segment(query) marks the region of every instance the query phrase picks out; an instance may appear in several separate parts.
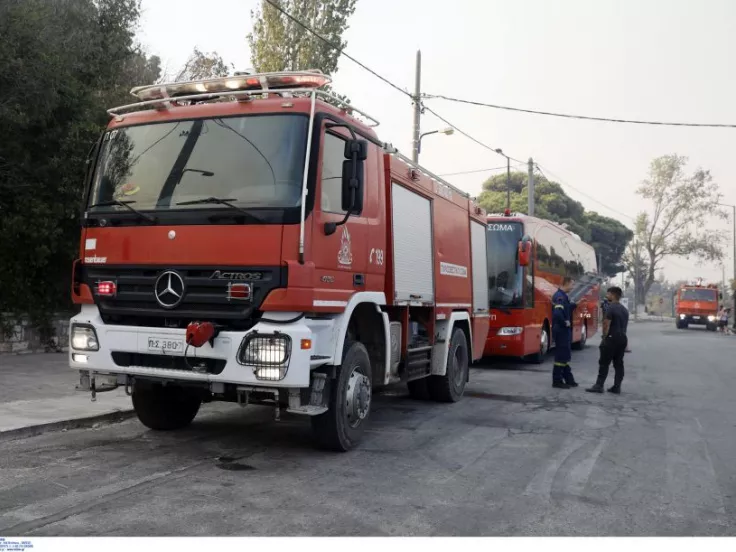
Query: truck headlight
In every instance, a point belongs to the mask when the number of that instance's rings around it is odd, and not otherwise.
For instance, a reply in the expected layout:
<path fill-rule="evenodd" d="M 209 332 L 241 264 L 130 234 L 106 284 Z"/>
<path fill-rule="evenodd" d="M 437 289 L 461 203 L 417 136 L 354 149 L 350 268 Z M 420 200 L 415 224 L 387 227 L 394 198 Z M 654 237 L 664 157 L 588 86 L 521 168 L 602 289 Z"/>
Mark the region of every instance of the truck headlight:
<path fill-rule="evenodd" d="M 72 349 L 83 351 L 99 351 L 99 341 L 95 329 L 91 325 L 73 324 L 71 330 L 70 340 Z"/>
<path fill-rule="evenodd" d="M 712 322 L 716 320 L 716 317 L 713 315 L 709 315 L 707 318 L 709 322 Z"/>
<path fill-rule="evenodd" d="M 522 327 L 503 327 L 498 330 L 497 335 L 502 336 L 507 336 L 520 335 L 524 329 Z"/>
<path fill-rule="evenodd" d="M 291 340 L 289 336 L 280 333 L 268 334 L 259 334 L 255 332 L 245 337 L 238 353 L 238 361 L 241 365 L 252 366 L 257 379 L 276 381 L 283 379 L 286 375 L 291 351 Z"/>
<path fill-rule="evenodd" d="M 686 315 L 685 314 L 681 314 L 679 315 L 680 319 L 685 319 L 686 317 Z"/>

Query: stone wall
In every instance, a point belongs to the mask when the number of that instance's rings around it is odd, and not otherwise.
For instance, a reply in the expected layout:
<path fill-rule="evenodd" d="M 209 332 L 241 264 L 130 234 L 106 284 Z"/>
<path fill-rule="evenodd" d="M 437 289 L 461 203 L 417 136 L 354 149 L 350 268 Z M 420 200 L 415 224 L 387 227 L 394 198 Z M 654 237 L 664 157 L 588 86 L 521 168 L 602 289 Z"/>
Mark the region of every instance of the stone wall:
<path fill-rule="evenodd" d="M 68 349 L 68 328 L 70 315 L 63 315 L 59 314 L 52 322 L 53 336 L 50 342 L 44 342 L 39 331 L 26 320 L 17 321 L 10 326 L 11 332 L 9 337 L 0 332 L 0 353 L 21 353 L 63 351 Z"/>

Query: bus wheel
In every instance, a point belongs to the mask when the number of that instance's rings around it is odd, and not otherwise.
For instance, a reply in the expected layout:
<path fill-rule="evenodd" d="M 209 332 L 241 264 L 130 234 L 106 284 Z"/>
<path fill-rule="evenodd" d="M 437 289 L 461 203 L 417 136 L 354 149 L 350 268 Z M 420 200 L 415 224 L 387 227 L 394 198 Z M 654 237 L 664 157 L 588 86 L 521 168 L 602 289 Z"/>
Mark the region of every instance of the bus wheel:
<path fill-rule="evenodd" d="M 541 331 L 540 336 L 540 350 L 536 353 L 529 355 L 529 360 L 536 364 L 540 364 L 544 362 L 546 356 L 549 349 L 549 331 L 546 325 L 544 325 Z"/>
<path fill-rule="evenodd" d="M 587 341 L 587 325 L 584 323 L 581 328 L 581 336 L 578 342 L 573 343 L 572 348 L 576 350 L 580 350 L 584 349 Z"/>

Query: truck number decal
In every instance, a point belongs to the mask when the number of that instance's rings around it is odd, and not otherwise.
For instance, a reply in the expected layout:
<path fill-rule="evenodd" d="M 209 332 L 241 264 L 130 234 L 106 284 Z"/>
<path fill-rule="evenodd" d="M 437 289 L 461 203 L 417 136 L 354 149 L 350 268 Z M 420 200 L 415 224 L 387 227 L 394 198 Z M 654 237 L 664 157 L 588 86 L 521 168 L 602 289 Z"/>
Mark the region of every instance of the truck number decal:
<path fill-rule="evenodd" d="M 369 257 L 369 264 L 375 264 L 380 266 L 384 264 L 384 251 L 381 249 L 377 249 L 373 248 L 370 252 Z"/>

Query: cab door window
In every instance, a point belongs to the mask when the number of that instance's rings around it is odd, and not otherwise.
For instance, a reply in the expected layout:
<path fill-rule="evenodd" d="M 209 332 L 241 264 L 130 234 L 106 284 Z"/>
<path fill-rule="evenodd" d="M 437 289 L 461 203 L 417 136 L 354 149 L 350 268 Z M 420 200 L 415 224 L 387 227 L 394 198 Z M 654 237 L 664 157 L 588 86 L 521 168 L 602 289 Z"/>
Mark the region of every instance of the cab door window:
<path fill-rule="evenodd" d="M 327 133 L 324 138 L 321 173 L 321 196 L 320 205 L 323 212 L 339 214 L 345 215 L 345 211 L 342 208 L 342 177 L 343 163 L 345 159 L 344 155 L 346 140 L 333 134 Z"/>

